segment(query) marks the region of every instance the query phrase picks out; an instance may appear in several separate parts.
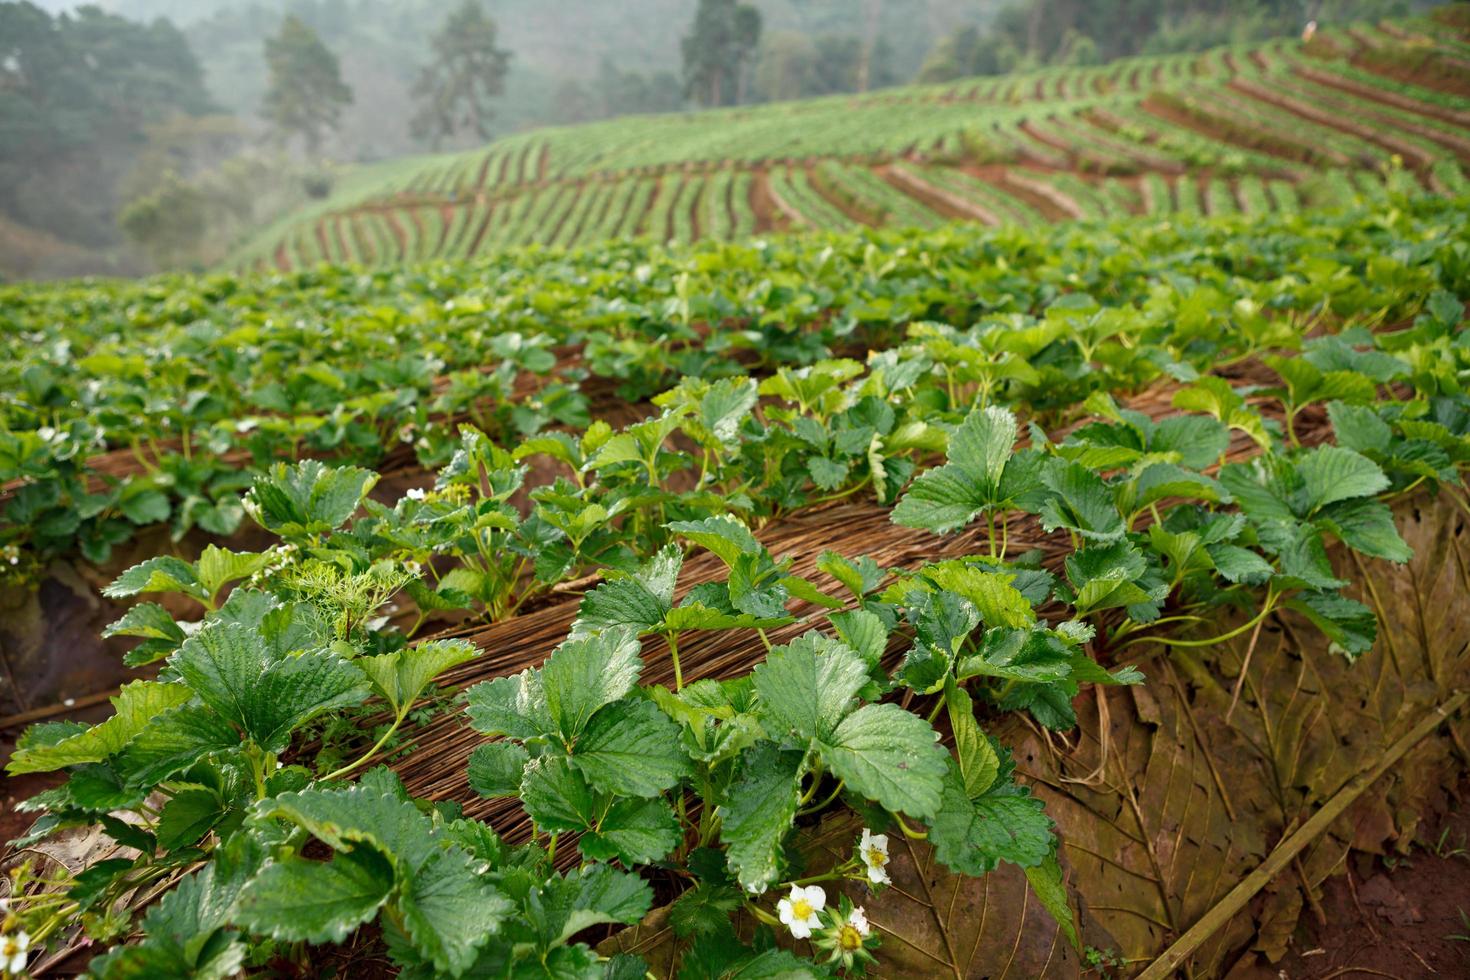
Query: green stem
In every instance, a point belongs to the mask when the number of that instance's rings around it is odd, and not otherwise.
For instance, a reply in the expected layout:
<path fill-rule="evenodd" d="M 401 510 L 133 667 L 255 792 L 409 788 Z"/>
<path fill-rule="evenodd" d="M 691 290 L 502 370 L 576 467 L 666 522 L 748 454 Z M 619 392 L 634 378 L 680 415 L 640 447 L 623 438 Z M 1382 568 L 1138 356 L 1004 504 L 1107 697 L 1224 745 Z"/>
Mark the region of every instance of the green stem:
<path fill-rule="evenodd" d="M 757 628 L 757 632 L 763 643 L 768 654 L 774 649 L 764 629 Z"/>
<path fill-rule="evenodd" d="M 810 502 L 812 506 L 845 498 L 862 489 L 870 482 L 870 477 L 865 477 L 852 487 L 846 490 L 827 495 L 822 497 L 816 498 Z"/>
<path fill-rule="evenodd" d="M 782 924 L 779 919 L 762 908 L 754 902 L 747 902 L 746 907 L 749 912 L 760 921 L 770 926 L 780 928 Z"/>
<path fill-rule="evenodd" d="M 928 836 L 926 831 L 916 831 L 909 827 L 900 814 L 894 813 L 894 818 L 904 835 L 910 839 L 917 840 L 925 840 Z"/>
<path fill-rule="evenodd" d="M 666 635 L 675 677 L 675 692 L 682 691 L 683 679 L 677 641 L 677 632 L 671 632 Z"/>
<path fill-rule="evenodd" d="M 323 781 L 330 781 L 349 774 L 365 764 L 378 753 L 398 729 L 407 716 L 410 706 L 404 706 L 388 729 L 366 753 L 361 756 L 355 761 L 336 770 L 323 777 Z"/>
<path fill-rule="evenodd" d="M 1123 644 L 1120 649 L 1142 642 L 1156 642 L 1166 646 L 1192 648 L 1212 646 L 1232 639 L 1251 629 L 1274 610 L 1277 596 L 1273 591 L 1268 591 L 1266 602 L 1256 615 L 1240 626 L 1227 632 L 1211 638 L 1198 640 L 1174 640 L 1154 635 L 1138 637 Z"/>
<path fill-rule="evenodd" d="M 798 806 L 804 806 L 814 796 L 822 778 L 822 773 L 818 771 L 812 774 L 813 778 L 811 784 L 799 799 Z"/>
<path fill-rule="evenodd" d="M 835 800 L 845 786 L 845 780 L 839 780 L 832 791 L 821 802 L 811 806 L 805 806 L 798 812 L 802 815 L 818 812 L 823 809 Z"/>
<path fill-rule="evenodd" d="M 838 880 L 846 876 L 841 871 L 836 870 L 825 873 L 785 882 L 778 886 L 776 890 L 782 890 L 794 887 L 800 887 L 824 881 Z"/>

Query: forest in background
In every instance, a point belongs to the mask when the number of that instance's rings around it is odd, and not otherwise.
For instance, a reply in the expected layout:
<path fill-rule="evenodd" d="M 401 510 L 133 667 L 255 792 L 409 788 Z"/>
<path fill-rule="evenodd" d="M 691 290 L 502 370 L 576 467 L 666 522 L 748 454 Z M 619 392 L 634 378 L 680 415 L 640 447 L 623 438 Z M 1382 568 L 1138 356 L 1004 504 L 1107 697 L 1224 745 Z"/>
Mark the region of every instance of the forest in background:
<path fill-rule="evenodd" d="M 258 224 L 331 189 L 338 166 L 477 145 L 492 137 L 542 126 L 707 106 L 782 100 L 1025 69 L 1047 64 L 1090 64 L 1129 54 L 1180 51 L 1298 31 L 1309 18 L 1340 20 L 1403 14 L 1428 5 L 1416 0 L 1124 0 L 1104 4 L 1072 0 L 640 0 L 613 5 L 590 0 L 485 0 L 485 47 L 495 62 L 429 78 L 424 72 L 447 54 L 432 44 L 454 6 L 427 0 L 110 0 L 98 6 L 0 1 L 0 278 L 137 273 L 160 267 L 209 264 Z M 270 109 L 271 70 L 266 41 L 283 36 L 290 16 L 305 27 L 291 39 L 300 80 L 290 106 Z M 468 102 L 434 108 L 434 98 L 453 98 L 476 70 L 483 77 Z"/>

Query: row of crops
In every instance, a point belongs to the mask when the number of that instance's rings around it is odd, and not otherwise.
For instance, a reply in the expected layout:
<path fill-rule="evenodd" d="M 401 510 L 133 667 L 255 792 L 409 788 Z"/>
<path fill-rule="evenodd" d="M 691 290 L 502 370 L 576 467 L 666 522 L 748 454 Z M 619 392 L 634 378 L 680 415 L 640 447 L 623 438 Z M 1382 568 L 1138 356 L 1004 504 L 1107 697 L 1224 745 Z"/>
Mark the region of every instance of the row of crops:
<path fill-rule="evenodd" d="M 46 722 L 27 730 L 7 765 L 11 775 L 60 774 L 40 796 L 2 920 L 10 965 L 77 956 L 99 979 L 389 963 L 409 977 L 844 976 L 918 955 L 901 916 L 919 881 L 958 883 L 1019 867 L 1061 950 L 1115 942 L 1130 911 L 1100 897 L 1083 923 L 1063 867 L 1081 860 L 995 733 L 1012 717 L 1061 735 L 1076 728 L 1075 698 L 1094 687 L 1151 684 L 1161 659 L 1200 657 L 1273 617 L 1293 615 L 1350 659 L 1372 648 L 1379 624 L 1328 558 L 1328 546 L 1384 563 L 1410 559 L 1388 504 L 1427 486 L 1461 501 L 1470 445 L 1465 299 L 1470 296 L 1470 206 L 1377 183 L 1378 198 L 1348 210 L 995 229 L 972 224 L 673 247 L 620 243 L 569 252 L 503 249 L 482 260 L 369 272 L 329 265 L 289 274 L 7 287 L 0 293 L 0 465 L 9 574 L 35 578 L 55 559 L 112 562 L 112 550 L 168 524 L 178 544 L 117 574 L 105 595 L 130 606 L 109 629 L 144 673 L 121 689 L 102 723 Z M 872 207 L 900 207 L 865 169 L 784 172 L 793 207 L 828 186 Z M 940 913 L 928 969 L 968 976 L 1013 947 L 960 949 Z M 108 840 L 81 869 L 40 858 L 47 841 L 80 828 Z M 738 191 L 734 178 L 678 185 L 692 222 Z M 592 945 L 660 908 L 634 940 Z M 1273 198 L 1263 181 L 1231 189 L 1236 201 Z M 408 492 L 378 490 L 388 470 L 411 474 Z"/>
<path fill-rule="evenodd" d="M 278 248 L 276 265 L 305 269 L 319 262 L 370 264 L 463 258 L 494 249 L 533 243 L 556 248 L 582 248 L 612 239 L 641 238 L 665 242 L 739 239 L 763 229 L 849 230 L 866 226 L 931 228 L 947 220 L 975 220 L 990 224 L 1028 224 L 1061 219 L 1101 220 L 1132 215 L 1258 214 L 1303 206 L 1342 206 L 1359 196 L 1383 198 L 1391 184 L 1418 186 L 1414 175 L 1390 164 L 1381 171 L 1330 170 L 1298 181 L 1252 174 L 1207 176 L 1179 173 L 1103 177 L 1022 168 L 983 176 L 968 168 L 903 161 L 877 167 L 829 160 L 811 167 L 778 167 L 766 172 L 731 170 L 559 187 L 555 193 L 476 201 L 450 206 L 436 204 L 340 213 L 299 229 Z M 1443 193 L 1461 193 L 1467 185 L 1463 171 L 1452 161 L 1441 161 L 1430 174 L 1432 187 Z"/>
<path fill-rule="evenodd" d="M 864 225 L 929 227 L 943 219 L 1006 221 L 1143 214 L 1214 213 L 1271 202 L 1277 194 L 1256 194 L 1257 181 L 1310 204 L 1334 202 L 1343 186 L 1358 186 L 1396 170 L 1433 193 L 1457 194 L 1470 160 L 1470 90 L 1442 69 L 1465 43 L 1460 23 L 1447 13 L 1443 22 L 1414 20 L 1324 31 L 1307 44 L 1286 40 L 1184 56 L 1127 60 L 1098 68 L 1059 69 L 986 80 L 704 113 L 635 118 L 510 136 L 479 151 L 431 159 L 416 168 L 397 165 L 375 194 L 302 217 L 283 233 L 272 229 L 236 255 L 241 265 L 299 268 L 317 261 L 383 262 L 470 255 L 521 243 L 571 248 L 631 235 L 669 243 L 798 228 L 837 230 Z M 939 196 L 893 168 L 899 164 L 938 168 Z M 1189 171 L 1206 171 L 1214 183 L 1192 192 L 1180 180 Z M 971 189 L 969 203 L 942 204 L 957 183 Z M 1157 194 L 1159 177 L 1169 182 L 1174 193 Z"/>

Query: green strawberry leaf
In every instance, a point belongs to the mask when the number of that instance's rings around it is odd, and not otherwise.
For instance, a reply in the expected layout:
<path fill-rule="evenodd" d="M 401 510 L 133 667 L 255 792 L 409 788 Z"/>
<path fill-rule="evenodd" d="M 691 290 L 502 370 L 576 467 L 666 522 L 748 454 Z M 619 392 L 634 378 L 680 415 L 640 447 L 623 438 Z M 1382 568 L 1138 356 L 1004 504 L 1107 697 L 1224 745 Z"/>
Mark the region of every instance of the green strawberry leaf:
<path fill-rule="evenodd" d="M 211 596 L 200 582 L 194 566 L 174 556 L 159 556 L 147 560 L 131 567 L 122 573 L 117 579 L 102 590 L 102 594 L 109 598 L 127 598 L 146 593 L 180 593 L 201 601 L 207 601 Z"/>
<path fill-rule="evenodd" d="M 1042 472 L 1042 480 L 1052 493 L 1040 509 L 1042 527 L 1049 532 L 1061 529 L 1072 531 L 1090 541 L 1105 544 L 1120 540 L 1127 531 L 1110 492 L 1099 475 L 1081 464 L 1058 460 Z"/>
<path fill-rule="evenodd" d="M 983 511 L 1000 509 L 1027 501 L 1038 490 L 1037 475 L 1032 457 L 1013 453 L 1018 430 L 1015 416 L 1008 410 L 993 406 L 971 412 L 951 436 L 946 464 L 919 475 L 895 507 L 890 518 L 897 524 L 943 533 L 964 526 Z"/>
<path fill-rule="evenodd" d="M 956 763 L 951 760 L 942 783 L 942 805 L 929 823 L 929 840 L 939 861 L 955 872 L 978 877 L 993 871 L 1000 861 L 1008 861 L 1024 868 L 1039 866 L 1052 855 L 1055 840 L 1050 819 L 1045 815 L 1041 801 L 1019 792 L 1010 783 L 1000 783 L 978 798 L 970 798 Z"/>
<path fill-rule="evenodd" d="M 868 682 L 868 670 L 863 658 L 841 642 L 813 631 L 788 644 L 774 648 L 765 661 L 754 669 L 752 676 L 756 691 L 760 698 L 759 716 L 769 732 L 781 733 L 803 741 L 828 738 L 851 709 L 857 694 Z"/>
<path fill-rule="evenodd" d="M 115 714 L 101 723 L 63 737 L 53 743 L 23 743 L 12 755 L 5 769 L 12 775 L 52 771 L 66 767 L 102 761 L 121 751 L 159 715 L 186 702 L 193 696 L 188 688 L 181 684 L 135 681 L 122 687 L 117 695 L 111 698 Z"/>
<path fill-rule="evenodd" d="M 972 603 L 987 626 L 1025 628 L 1036 621 L 1036 614 L 1031 604 L 1012 584 L 1017 577 L 1013 574 L 987 571 L 973 564 L 957 560 L 927 564 L 922 571 L 924 576 L 942 589 L 960 596 Z"/>
<path fill-rule="evenodd" d="M 571 634 L 575 637 L 618 626 L 633 626 L 640 633 L 656 632 L 673 606 L 674 587 L 684 558 L 677 545 L 667 545 L 634 574 L 605 572 L 608 580 L 584 595 Z"/>
<path fill-rule="evenodd" d="M 241 745 L 241 735 L 231 724 L 209 707 L 196 703 L 175 708 L 154 717 L 144 729 L 126 745 L 118 757 L 118 765 L 130 786 L 151 787 L 170 776 L 183 771 L 206 757 L 238 749 Z"/>
<path fill-rule="evenodd" d="M 1327 410 L 1339 446 L 1360 453 L 1384 454 L 1390 450 L 1393 437 L 1392 429 L 1371 406 L 1353 405 L 1338 401 L 1328 403 Z"/>
<path fill-rule="evenodd" d="M 845 781 L 848 789 L 896 813 L 901 811 L 923 819 L 932 816 L 939 808 L 947 754 L 938 744 L 939 734 L 922 718 L 894 704 L 865 705 L 842 720 L 830 738 L 822 740 L 821 757 L 832 773 Z"/>
<path fill-rule="evenodd" d="M 596 790 L 618 796 L 652 797 L 672 787 L 690 772 L 688 757 L 681 748 L 679 727 L 652 701 L 638 700 L 610 704 L 598 711 L 577 740 L 570 757 L 572 763 Z"/>
<path fill-rule="evenodd" d="M 482 744 L 473 751 L 468 761 L 468 780 L 471 788 L 483 797 L 490 798 L 512 797 L 518 794 L 529 754 L 523 746 L 511 741 L 497 741 Z"/>
<path fill-rule="evenodd" d="M 735 777 L 717 810 L 721 821 L 720 839 L 725 844 L 729 866 L 741 886 L 752 893 L 763 892 L 778 879 L 782 862 L 782 845 L 791 828 L 798 807 L 802 777 L 808 768 L 804 751 L 782 749 L 773 742 L 761 741 L 741 755 Z"/>
<path fill-rule="evenodd" d="M 967 795 L 972 798 L 982 795 L 995 781 L 1000 771 L 1000 761 L 993 745 L 981 730 L 975 719 L 972 701 L 968 693 L 949 677 L 945 686 L 945 702 L 955 741 L 955 750 Z"/>
<path fill-rule="evenodd" d="M 1054 852 L 1038 865 L 1025 867 L 1024 871 L 1033 893 L 1060 927 L 1074 949 L 1080 952 L 1082 947 L 1061 867 Z"/>
<path fill-rule="evenodd" d="M 540 669 L 528 668 L 521 673 L 499 678 L 471 686 L 466 693 L 467 705 L 466 713 L 474 730 L 487 735 L 503 735 L 522 741 L 546 737 L 557 733 L 557 728 L 548 710 Z"/>
<path fill-rule="evenodd" d="M 579 839 L 579 848 L 586 857 L 592 860 L 616 859 L 629 866 L 652 863 L 663 859 L 679 845 L 682 835 L 678 818 L 667 801 L 660 798 L 645 799 L 629 798 L 613 802 L 596 826 L 588 828 Z"/>
<path fill-rule="evenodd" d="M 1376 495 L 1389 487 L 1389 480 L 1378 465 L 1357 452 L 1337 446 L 1320 446 L 1303 456 L 1296 465 L 1302 481 L 1306 504 L 1305 513 L 1312 513 L 1334 502 Z"/>
<path fill-rule="evenodd" d="M 1333 592 L 1304 592 L 1285 604 L 1304 615 L 1331 640 L 1337 649 L 1351 659 L 1370 650 L 1377 634 L 1377 620 L 1372 610 L 1363 604 Z"/>
<path fill-rule="evenodd" d="M 745 524 L 731 515 L 716 515 L 696 521 L 677 521 L 666 524 L 668 530 L 712 552 L 728 566 L 733 566 L 742 555 L 760 555 L 765 551 Z"/>
<path fill-rule="evenodd" d="M 435 678 L 452 668 L 475 658 L 480 652 L 475 646 L 463 640 L 436 640 L 376 656 L 358 658 L 352 662 L 367 675 L 374 688 L 399 715 L 406 712 Z"/>
<path fill-rule="evenodd" d="M 1330 504 L 1320 510 L 1316 519 L 1316 524 L 1339 538 L 1342 542 L 1360 553 L 1402 564 L 1413 558 L 1413 552 L 1398 533 L 1392 514 L 1387 505 L 1375 499 L 1358 498 Z"/>
<path fill-rule="evenodd" d="M 442 850 L 436 852 L 404 882 L 397 903 L 406 930 L 416 950 L 443 975 L 458 976 L 474 965 L 479 950 L 499 929 L 513 905 L 482 875 L 475 870 L 469 857 L 460 850 Z"/>
<path fill-rule="evenodd" d="M 304 460 L 293 464 L 275 463 L 268 472 L 257 477 L 246 497 L 246 506 L 261 526 L 285 538 L 321 534 L 333 530 L 346 522 L 358 508 L 362 500 L 378 480 L 378 474 L 356 467 L 330 467 L 317 460 Z"/>
<path fill-rule="evenodd" d="M 389 897 L 395 883 L 393 864 L 378 850 L 372 846 L 362 846 L 322 863 L 290 856 L 267 866 L 241 893 L 236 913 L 239 922 L 252 932 L 288 942 L 339 943 L 360 926 L 373 918 Z"/>
<path fill-rule="evenodd" d="M 359 668 L 332 653 L 318 652 L 273 659 L 258 633 L 235 624 L 213 626 L 189 638 L 169 661 L 195 694 L 227 720 L 241 728 L 257 744 L 268 751 L 282 751 L 288 746 L 292 731 L 321 713 L 363 702 L 371 689 L 367 678 Z"/>
<path fill-rule="evenodd" d="M 181 789 L 164 805 L 160 813 L 156 834 L 159 847 L 168 852 L 196 843 L 227 813 L 227 807 L 216 792 L 205 788 Z"/>
<path fill-rule="evenodd" d="M 616 627 L 594 636 L 586 636 L 566 641 L 554 650 L 540 671 L 547 714 L 568 745 L 583 732 L 591 718 L 603 707 L 621 699 L 633 689 L 643 666 L 639 640 L 631 628 Z"/>

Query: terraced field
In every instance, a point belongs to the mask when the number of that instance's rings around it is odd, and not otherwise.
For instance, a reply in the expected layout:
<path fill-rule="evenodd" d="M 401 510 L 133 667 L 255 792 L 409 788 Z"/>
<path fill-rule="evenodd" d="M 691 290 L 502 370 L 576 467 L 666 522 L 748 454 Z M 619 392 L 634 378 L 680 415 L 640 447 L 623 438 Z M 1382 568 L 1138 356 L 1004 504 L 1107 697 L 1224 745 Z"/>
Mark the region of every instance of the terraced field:
<path fill-rule="evenodd" d="M 801 229 L 842 230 L 872 226 L 930 227 L 947 219 L 1013 224 L 1131 215 L 1250 213 L 1338 202 L 1396 180 L 1438 193 L 1464 192 L 1470 157 L 1470 63 L 1462 17 L 1326 29 L 1308 44 L 1286 40 L 1190 55 L 1132 59 L 1097 68 L 1065 69 L 748 108 L 628 119 L 514 135 L 476 151 L 384 166 L 382 180 L 360 172 L 340 197 L 265 230 L 235 256 L 238 267 L 291 269 L 326 261 L 375 264 L 468 256 L 507 246 L 534 244 L 570 248 L 627 237 L 672 242 Z"/>
<path fill-rule="evenodd" d="M 8 778 L 0 861 L 0 974 L 41 977 L 442 977 L 589 980 L 986 976 L 995 980 L 1282 976 L 1287 955 L 1358 955 L 1304 944 L 1312 923 L 1352 936 L 1317 897 L 1397 854 L 1463 883 L 1462 848 L 1437 827 L 1466 776 L 1470 699 L 1470 195 L 1464 194 L 1465 43 L 1448 26 L 1410 21 L 1342 30 L 1324 40 L 766 109 L 527 135 L 473 155 L 395 163 L 392 194 L 353 174 L 360 196 L 277 228 L 251 271 L 0 286 L 0 752 Z M 1464 912 L 1438 896 L 1420 934 L 1444 937 Z M 1454 948 L 1429 972 L 1464 976 Z M 1443 13 L 1470 31 L 1470 4 Z"/>

